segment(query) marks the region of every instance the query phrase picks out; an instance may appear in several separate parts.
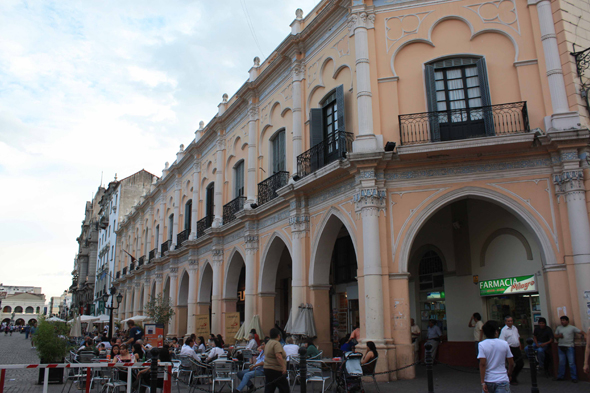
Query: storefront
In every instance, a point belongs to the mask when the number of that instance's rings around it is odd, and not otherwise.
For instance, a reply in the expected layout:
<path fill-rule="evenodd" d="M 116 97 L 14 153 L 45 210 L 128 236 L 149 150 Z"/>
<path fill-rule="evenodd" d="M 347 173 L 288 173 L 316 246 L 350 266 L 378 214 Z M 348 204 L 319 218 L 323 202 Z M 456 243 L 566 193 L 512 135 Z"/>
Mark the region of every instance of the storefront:
<path fill-rule="evenodd" d="M 514 323 L 520 331 L 521 336 L 529 335 L 533 333 L 534 327 L 541 316 L 541 302 L 538 290 L 537 275 L 529 275 L 488 280 L 479 281 L 480 296 L 485 298 L 485 307 L 487 311 L 487 316 L 486 320 L 493 320 L 498 322 L 500 326 L 504 326 L 504 317 L 508 316 L 512 316 Z"/>

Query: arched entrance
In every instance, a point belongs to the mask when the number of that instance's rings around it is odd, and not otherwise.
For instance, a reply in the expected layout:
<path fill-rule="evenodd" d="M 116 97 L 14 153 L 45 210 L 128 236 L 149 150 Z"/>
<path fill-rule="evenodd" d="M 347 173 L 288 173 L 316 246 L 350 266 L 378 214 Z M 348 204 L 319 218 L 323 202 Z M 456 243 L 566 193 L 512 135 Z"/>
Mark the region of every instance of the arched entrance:
<path fill-rule="evenodd" d="M 20 318 L 15 321 L 15 326 L 24 326 L 25 324 L 25 323 L 24 319 Z"/>
<path fill-rule="evenodd" d="M 262 328 L 267 335 L 276 322 L 281 326 L 285 326 L 288 320 L 290 311 L 292 306 L 292 261 L 291 254 L 286 241 L 280 234 L 273 234 L 270 239 L 263 256 L 263 261 L 259 283 L 260 313 Z"/>
<path fill-rule="evenodd" d="M 180 280 L 179 290 L 177 300 L 177 315 L 173 318 L 176 318 L 177 322 L 177 329 L 179 337 L 184 337 L 187 333 L 187 313 L 188 297 L 189 275 L 187 271 L 184 271 Z"/>
<path fill-rule="evenodd" d="M 310 269 L 310 284 L 317 332 L 318 336 L 317 342 L 330 357 L 329 351 L 338 350 L 340 340 L 349 336 L 352 330 L 360 324 L 359 292 L 357 279 L 358 269 L 355 244 L 344 219 L 337 210 L 329 213 L 320 227 L 320 234 L 312 249 L 312 261 Z"/>
<path fill-rule="evenodd" d="M 433 320 L 441 329 L 446 340 L 438 348 L 438 358 L 441 362 L 471 366 L 477 365 L 475 354 L 473 331 L 466 323 L 474 312 L 480 313 L 484 321 L 495 320 L 503 325 L 504 316 L 512 315 L 522 337 L 531 335 L 539 317 L 549 317 L 543 269 L 544 261 L 554 261 L 554 256 L 545 252 L 548 239 L 543 239 L 544 232 L 538 230 L 538 222 L 524 212 L 519 211 L 514 201 L 505 202 L 506 196 L 484 197 L 482 193 L 464 194 L 465 190 L 460 190 L 453 195 L 441 197 L 424 211 L 409 228 L 408 233 L 416 233 L 407 243 L 409 282 L 410 314 L 422 331 L 422 340 L 426 339 L 426 332 L 429 320 Z"/>
<path fill-rule="evenodd" d="M 231 256 L 225 274 L 225 282 L 223 295 L 223 299 L 225 308 L 225 312 L 240 312 L 240 323 L 244 323 L 245 319 L 245 294 L 246 272 L 244 259 L 241 253 L 236 249 Z"/>
<path fill-rule="evenodd" d="M 197 305 L 197 313 L 201 315 L 209 315 L 209 323 L 210 329 L 212 322 L 212 301 L 213 279 L 213 270 L 209 262 L 207 260 L 202 269 L 201 273 Z"/>
<path fill-rule="evenodd" d="M 2 323 L 5 324 L 10 324 L 11 321 L 10 318 L 6 318 L 2 320 Z"/>

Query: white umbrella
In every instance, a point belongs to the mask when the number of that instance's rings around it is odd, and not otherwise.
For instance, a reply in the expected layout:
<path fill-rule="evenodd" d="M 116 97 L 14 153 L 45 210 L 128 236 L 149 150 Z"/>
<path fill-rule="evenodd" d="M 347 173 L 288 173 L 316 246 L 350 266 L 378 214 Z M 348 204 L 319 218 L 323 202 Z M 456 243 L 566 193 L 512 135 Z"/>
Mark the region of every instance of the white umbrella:
<path fill-rule="evenodd" d="M 265 336 L 264 335 L 261 327 L 260 320 L 258 315 L 254 315 L 252 320 L 246 329 L 246 333 L 248 333 L 253 329 L 255 329 L 261 341 L 263 340 Z"/>
<path fill-rule="evenodd" d="M 306 328 L 308 333 L 307 336 L 310 337 L 317 337 L 317 333 L 315 325 L 315 321 L 313 312 L 313 308 L 311 304 L 308 304 L 306 310 L 307 317 L 306 320 Z"/>
<path fill-rule="evenodd" d="M 122 323 L 127 324 L 128 321 L 132 320 L 135 322 L 143 323 L 152 320 L 151 317 L 142 315 L 137 315 L 123 320 L 121 321 Z"/>
<path fill-rule="evenodd" d="M 302 303 L 298 308 L 296 315 L 292 323 L 291 329 L 290 329 L 289 333 L 295 335 L 306 335 L 306 328 L 305 317 L 304 313 L 303 308 L 305 305 Z"/>
<path fill-rule="evenodd" d="M 53 316 L 49 318 L 48 317 L 47 321 L 52 322 L 64 322 L 66 321 L 55 316 Z"/>
<path fill-rule="evenodd" d="M 293 320 L 292 315 L 292 309 L 289 310 L 289 315 L 285 328 L 285 332 L 290 334 L 291 333 Z"/>
<path fill-rule="evenodd" d="M 296 335 L 300 335 L 310 337 L 317 337 L 317 332 L 315 326 L 315 322 L 313 314 L 313 309 L 311 304 L 301 304 L 299 308 L 298 313 L 295 319 L 290 333 Z"/>
<path fill-rule="evenodd" d="M 98 317 L 86 315 L 81 315 L 80 317 L 79 315 L 80 323 L 86 323 L 93 322 L 99 319 L 98 318 Z M 68 323 L 73 323 L 74 320 L 70 320 L 72 321 L 68 321 Z"/>
<path fill-rule="evenodd" d="M 249 333 L 247 330 L 247 325 L 245 321 L 241 326 L 237 333 L 235 334 L 234 338 L 238 341 L 246 340 L 248 337 Z"/>
<path fill-rule="evenodd" d="M 70 322 L 72 323 L 72 324 L 70 332 L 70 336 L 73 337 L 80 337 L 82 336 L 81 327 L 81 320 L 80 315 Z"/>
<path fill-rule="evenodd" d="M 95 321 L 95 323 L 102 323 L 102 324 L 111 322 L 110 321 L 110 316 L 105 314 L 100 314 L 102 315 L 98 316 L 98 320 Z M 119 321 L 119 319 L 115 317 L 113 317 L 113 321 Z"/>

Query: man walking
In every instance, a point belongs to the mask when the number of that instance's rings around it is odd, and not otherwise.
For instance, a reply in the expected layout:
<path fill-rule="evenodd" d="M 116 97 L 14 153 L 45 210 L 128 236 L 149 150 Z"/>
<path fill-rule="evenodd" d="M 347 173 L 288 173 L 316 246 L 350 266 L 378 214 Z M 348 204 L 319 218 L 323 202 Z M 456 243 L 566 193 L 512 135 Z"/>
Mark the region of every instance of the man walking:
<path fill-rule="evenodd" d="M 279 341 L 280 339 L 280 332 L 277 328 L 272 328 L 269 333 L 270 339 L 265 346 L 264 370 L 265 380 L 265 393 L 274 393 L 277 387 L 280 393 L 289 393 L 289 383 L 286 377 L 287 370 L 286 355 L 284 350 Z"/>
<path fill-rule="evenodd" d="M 513 355 L 507 342 L 498 339 L 498 328 L 495 321 L 488 321 L 483 325 L 482 329 L 486 339 L 478 344 L 478 354 L 482 392 L 487 393 L 510 393 L 510 379 L 514 366 Z M 508 361 L 509 367 L 508 371 L 505 369 L 505 361 Z"/>
<path fill-rule="evenodd" d="M 514 359 L 515 365 L 511 380 L 511 385 L 518 385 L 518 376 L 520 372 L 524 366 L 524 362 L 521 350 L 520 338 L 519 333 L 517 327 L 513 323 L 513 318 L 510 316 L 505 316 L 505 325 L 502 329 L 500 335 L 500 340 L 506 341 L 509 346 Z"/>
<path fill-rule="evenodd" d="M 427 343 L 432 344 L 432 359 L 434 363 L 436 357 L 437 349 L 442 337 L 442 333 L 441 329 L 437 325 L 435 320 L 431 319 L 429 322 L 429 326 L 427 332 Z"/>
<path fill-rule="evenodd" d="M 558 348 L 559 364 L 557 381 L 563 381 L 565 376 L 566 364 L 566 357 L 569 364 L 570 370 L 570 375 L 573 383 L 578 383 L 574 352 L 574 337 L 575 333 L 581 333 L 584 337 L 584 334 L 581 330 L 574 326 L 569 324 L 569 318 L 563 315 L 560 319 L 561 325 L 556 328 L 554 337 L 558 340 Z"/>

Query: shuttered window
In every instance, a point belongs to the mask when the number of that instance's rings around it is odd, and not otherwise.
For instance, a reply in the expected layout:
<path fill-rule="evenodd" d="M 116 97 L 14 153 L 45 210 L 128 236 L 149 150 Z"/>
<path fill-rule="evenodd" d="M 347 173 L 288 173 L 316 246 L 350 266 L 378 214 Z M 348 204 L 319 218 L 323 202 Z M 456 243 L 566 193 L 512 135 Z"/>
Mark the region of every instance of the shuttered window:
<path fill-rule="evenodd" d="M 310 146 L 312 147 L 331 137 L 330 135 L 337 131 L 345 131 L 345 117 L 344 92 L 343 85 L 339 85 L 320 102 L 321 107 L 311 109 L 310 114 Z"/>
<path fill-rule="evenodd" d="M 277 132 L 274 136 L 271 142 L 272 144 L 272 157 L 273 155 L 272 170 L 273 174 L 282 171 L 286 171 L 286 160 L 285 131 L 284 129 Z"/>
<path fill-rule="evenodd" d="M 234 197 L 244 196 L 244 161 L 242 160 L 235 166 L 234 171 Z"/>

